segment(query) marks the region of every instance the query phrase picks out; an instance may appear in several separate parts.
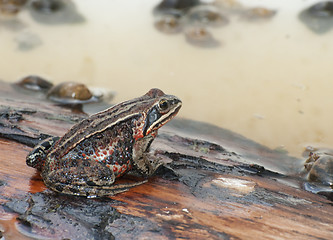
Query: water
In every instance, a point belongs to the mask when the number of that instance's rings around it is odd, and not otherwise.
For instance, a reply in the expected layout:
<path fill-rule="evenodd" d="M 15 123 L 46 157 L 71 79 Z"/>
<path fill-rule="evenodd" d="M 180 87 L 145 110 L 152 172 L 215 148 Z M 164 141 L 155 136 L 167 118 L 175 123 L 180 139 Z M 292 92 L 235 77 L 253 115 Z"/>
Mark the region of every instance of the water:
<path fill-rule="evenodd" d="M 283 148 L 298 158 L 306 145 L 329 146 L 333 145 L 332 111 L 333 99 L 331 95 L 333 69 L 331 64 L 333 31 L 322 35 L 316 35 L 297 19 L 299 12 L 316 1 L 305 1 L 299 0 L 241 1 L 248 6 L 266 6 L 277 10 L 277 14 L 269 21 L 244 21 L 235 15 L 231 16 L 229 25 L 211 30 L 221 44 L 219 48 L 202 48 L 193 46 L 187 43 L 183 34 L 173 35 L 166 35 L 157 31 L 153 25 L 152 8 L 160 1 L 154 0 L 128 1 L 119 0 L 81 0 L 76 2 L 77 11 L 87 19 L 83 24 L 66 24 L 50 25 L 38 23 L 30 16 L 29 11 L 24 10 L 18 14 L 17 19 L 20 23 L 13 29 L 0 25 L 0 79 L 13 82 L 26 75 L 37 74 L 47 78 L 54 82 L 71 81 L 78 81 L 92 86 L 112 89 L 117 92 L 116 102 L 142 95 L 153 87 L 157 87 L 168 93 L 176 95 L 184 101 L 179 116 L 211 123 L 236 132 L 272 148 Z M 28 50 L 19 50 L 18 41 L 28 35 L 35 37 L 36 46 Z"/>

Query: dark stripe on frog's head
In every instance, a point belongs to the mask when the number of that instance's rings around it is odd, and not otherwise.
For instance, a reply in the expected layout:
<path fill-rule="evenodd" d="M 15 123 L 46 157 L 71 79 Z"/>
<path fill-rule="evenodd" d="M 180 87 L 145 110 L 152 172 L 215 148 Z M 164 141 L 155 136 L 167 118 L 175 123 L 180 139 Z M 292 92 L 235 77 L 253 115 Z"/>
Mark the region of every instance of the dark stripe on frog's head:
<path fill-rule="evenodd" d="M 152 107 L 147 114 L 146 118 L 145 123 L 143 134 L 145 136 L 149 134 L 153 131 L 158 129 L 175 117 L 181 107 L 182 103 L 181 100 L 176 97 L 172 95 L 165 95 L 160 97 Z"/>

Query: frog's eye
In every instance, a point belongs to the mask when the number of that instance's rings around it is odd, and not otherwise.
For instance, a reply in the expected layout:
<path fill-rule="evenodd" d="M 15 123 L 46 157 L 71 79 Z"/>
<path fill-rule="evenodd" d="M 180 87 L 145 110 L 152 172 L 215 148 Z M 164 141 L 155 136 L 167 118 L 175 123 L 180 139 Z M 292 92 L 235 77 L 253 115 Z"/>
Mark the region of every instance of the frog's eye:
<path fill-rule="evenodd" d="M 163 111 L 167 110 L 169 106 L 169 105 L 168 101 L 163 99 L 164 100 L 160 100 L 159 104 L 159 108 Z"/>

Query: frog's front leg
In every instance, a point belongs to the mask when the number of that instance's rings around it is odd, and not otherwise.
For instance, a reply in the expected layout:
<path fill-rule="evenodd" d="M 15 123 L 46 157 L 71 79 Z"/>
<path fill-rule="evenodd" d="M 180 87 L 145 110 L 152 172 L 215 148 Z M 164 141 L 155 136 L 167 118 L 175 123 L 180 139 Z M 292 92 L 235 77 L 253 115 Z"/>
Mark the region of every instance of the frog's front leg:
<path fill-rule="evenodd" d="M 114 172 L 103 164 L 102 163 L 87 159 L 79 159 L 75 160 L 71 160 L 70 166 L 62 167 L 66 164 L 58 164 L 60 167 L 55 167 L 55 161 L 48 161 L 42 173 L 42 175 L 45 185 L 52 190 L 62 193 L 81 196 L 96 197 L 108 196 L 127 191 L 130 188 L 146 182 L 147 181 L 143 181 L 135 183 L 114 184 L 116 178 Z"/>
<path fill-rule="evenodd" d="M 150 145 L 154 138 L 153 136 L 148 136 L 138 141 L 134 144 L 133 153 L 133 162 L 134 168 L 131 172 L 133 175 L 134 171 L 137 171 L 142 175 L 147 177 L 153 175 L 155 172 L 163 163 L 158 160 L 160 159 L 150 153 L 149 154 L 149 149 Z"/>

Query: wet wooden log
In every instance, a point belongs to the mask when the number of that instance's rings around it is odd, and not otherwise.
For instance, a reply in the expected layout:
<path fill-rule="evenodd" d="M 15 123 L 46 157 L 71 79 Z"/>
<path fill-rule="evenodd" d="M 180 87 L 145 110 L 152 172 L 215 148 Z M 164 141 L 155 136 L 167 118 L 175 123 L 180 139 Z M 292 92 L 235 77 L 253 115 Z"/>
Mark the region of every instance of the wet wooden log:
<path fill-rule="evenodd" d="M 27 239 L 39 237 L 61 239 L 194 239 L 333 239 L 333 204 L 324 197 L 307 192 L 301 189 L 303 180 L 297 174 L 302 163 L 300 159 L 293 158 L 283 153 L 271 150 L 232 132 L 210 125 L 182 119 L 175 119 L 160 130 L 159 135 L 152 145 L 151 153 L 160 157 L 165 164 L 154 177 L 144 184 L 112 197 L 93 199 L 61 195 L 46 189 L 37 171 L 25 165 L 25 158 L 33 145 L 47 136 L 64 134 L 72 124 L 87 116 L 82 113 L 74 113 L 69 109 L 63 108 L 47 101 L 41 96 L 31 96 L 16 91 L 8 84 L 0 82 L 0 232 L 7 239 Z M 126 176 L 119 181 L 136 181 L 136 177 Z"/>

